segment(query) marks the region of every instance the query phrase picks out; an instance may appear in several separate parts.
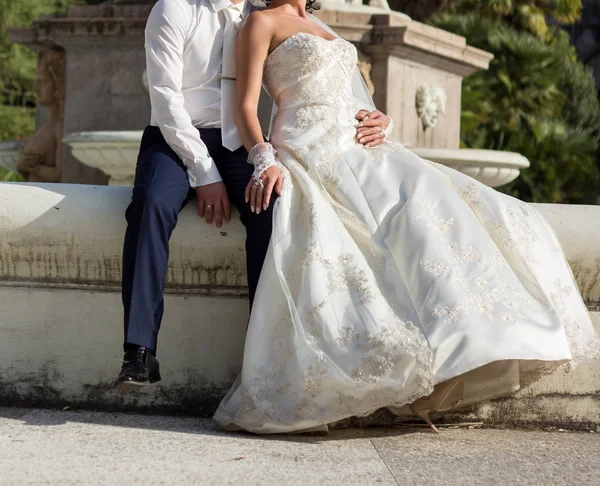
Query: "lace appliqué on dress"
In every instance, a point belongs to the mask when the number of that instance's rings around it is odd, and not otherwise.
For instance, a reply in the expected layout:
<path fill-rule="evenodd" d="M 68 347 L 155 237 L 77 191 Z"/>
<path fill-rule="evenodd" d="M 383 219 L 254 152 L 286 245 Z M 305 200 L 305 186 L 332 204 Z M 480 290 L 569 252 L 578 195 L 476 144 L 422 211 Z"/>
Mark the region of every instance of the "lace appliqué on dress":
<path fill-rule="evenodd" d="M 491 322 L 497 321 L 514 322 L 519 315 L 518 310 L 528 308 L 540 308 L 540 304 L 523 290 L 512 286 L 497 278 L 497 272 L 510 270 L 498 249 L 490 249 L 490 254 L 483 257 L 471 242 L 461 247 L 452 237 L 453 219 L 440 217 L 435 214 L 436 205 L 432 199 L 426 198 L 422 200 L 421 212 L 413 218 L 422 221 L 437 232 L 444 245 L 444 255 L 447 260 L 434 262 L 425 259 L 420 262 L 427 272 L 438 278 L 443 274 L 453 275 L 452 282 L 460 291 L 461 299 L 457 302 L 438 305 L 432 312 L 433 316 L 442 317 L 446 323 L 453 323 L 475 312 L 479 312 Z M 466 266 L 457 272 L 459 266 Z M 475 194 L 470 189 L 469 194 Z"/>
<path fill-rule="evenodd" d="M 574 359 L 565 365 L 565 370 L 574 368 L 579 360 L 588 360 L 600 357 L 600 339 L 595 332 L 591 335 L 584 333 L 580 322 L 574 318 L 569 308 L 581 306 L 581 299 L 577 289 L 577 284 L 570 266 L 565 257 L 562 249 L 544 219 L 536 209 L 526 203 L 513 199 L 506 203 L 502 220 L 490 221 L 479 214 L 478 207 L 482 202 L 480 191 L 489 191 L 490 189 L 472 181 L 461 192 L 465 200 L 469 203 L 493 238 L 497 241 L 500 248 L 509 254 L 517 255 L 529 269 L 539 280 L 541 286 L 545 288 L 549 297 L 548 304 L 555 308 L 562 321 L 567 339 Z M 550 255 L 554 256 L 556 267 L 564 266 L 564 270 L 556 269 L 557 274 L 564 273 L 563 277 L 547 282 L 544 276 L 538 275 L 539 259 Z M 547 373 L 556 368 L 554 364 L 546 364 L 529 373 L 533 376 L 540 371 Z M 544 228 L 551 234 L 551 238 L 541 236 Z M 585 319 L 589 326 L 589 319 L 586 314 Z M 500 261 L 505 259 L 500 255 Z"/>

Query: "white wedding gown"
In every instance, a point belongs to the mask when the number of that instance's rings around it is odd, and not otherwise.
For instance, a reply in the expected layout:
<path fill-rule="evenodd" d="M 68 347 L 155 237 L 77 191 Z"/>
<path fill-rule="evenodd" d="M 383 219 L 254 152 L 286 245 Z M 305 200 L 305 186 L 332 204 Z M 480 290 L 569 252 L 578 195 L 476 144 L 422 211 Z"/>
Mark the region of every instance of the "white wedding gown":
<path fill-rule="evenodd" d="M 455 170 L 421 159 L 398 144 L 386 143 L 372 150 L 355 143 L 356 114 L 363 106 L 352 94 L 351 81 L 358 55 L 352 43 L 301 33 L 291 36 L 270 54 L 265 67 L 264 84 L 279 109 L 270 138 L 285 169 L 286 181 L 274 212 L 273 234 L 250 319 L 241 374 L 214 416 L 217 423 L 228 430 L 243 429 L 258 433 L 296 432 L 328 424 L 353 416 L 366 416 L 381 408 L 396 409 L 432 392 L 433 385 L 492 363 L 499 364 L 494 378 L 472 372 L 468 401 L 478 401 L 517 389 L 520 384 L 569 361 L 593 357 L 599 349 L 596 333 L 555 235 L 541 216 L 531 206 L 496 191 Z"/>

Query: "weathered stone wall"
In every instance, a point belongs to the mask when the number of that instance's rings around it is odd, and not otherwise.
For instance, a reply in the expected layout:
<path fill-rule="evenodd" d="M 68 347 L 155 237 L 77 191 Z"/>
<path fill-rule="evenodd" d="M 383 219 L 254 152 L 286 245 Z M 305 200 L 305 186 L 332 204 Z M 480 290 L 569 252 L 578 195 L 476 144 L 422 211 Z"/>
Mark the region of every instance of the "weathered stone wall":
<path fill-rule="evenodd" d="M 165 313 L 159 346 L 165 384 L 148 393 L 124 399 L 112 391 L 112 384 L 120 367 L 123 333 L 120 291 L 122 242 L 125 228 L 124 211 L 132 194 L 129 188 L 56 184 L 41 186 L 25 184 L 0 184 L 0 403 L 45 406 L 76 404 L 83 406 L 117 408 L 128 407 L 195 412 L 210 411 L 233 380 L 240 366 L 248 311 L 243 226 L 236 221 L 219 230 L 214 226 L 208 227 L 190 207 L 182 213 L 179 224 L 172 238 Z"/>

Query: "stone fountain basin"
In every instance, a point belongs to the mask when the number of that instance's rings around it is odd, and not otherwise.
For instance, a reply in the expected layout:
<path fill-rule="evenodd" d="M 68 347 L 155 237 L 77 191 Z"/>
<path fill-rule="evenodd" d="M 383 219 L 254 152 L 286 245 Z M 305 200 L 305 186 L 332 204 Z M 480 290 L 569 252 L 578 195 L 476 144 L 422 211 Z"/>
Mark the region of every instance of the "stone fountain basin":
<path fill-rule="evenodd" d="M 8 141 L 10 142 L 0 142 L 0 166 L 12 172 L 16 172 L 16 164 L 21 150 L 23 146 L 23 142 Z"/>
<path fill-rule="evenodd" d="M 109 185 L 122 186 L 132 186 L 133 184 L 138 153 L 143 132 L 139 131 L 94 131 L 92 132 L 81 132 L 69 134 L 63 138 L 63 144 L 69 146 L 74 157 L 86 165 L 99 169 L 109 176 Z"/>
<path fill-rule="evenodd" d="M 83 163 L 101 170 L 110 177 L 110 185 L 132 186 L 137 158 L 142 135 L 141 131 L 98 131 L 73 133 L 66 136 L 62 141 L 71 148 L 73 155 Z M 520 170 L 529 167 L 529 161 L 520 154 L 510 152 L 469 149 L 410 148 L 413 152 L 425 159 L 440 163 L 460 171 L 491 187 L 496 187 L 509 183 L 518 177 Z"/>
<path fill-rule="evenodd" d="M 498 187 L 513 181 L 518 177 L 521 170 L 530 167 L 529 160 L 520 154 L 512 152 L 474 149 L 415 148 L 409 149 L 422 158 L 448 166 L 472 177 L 482 183 L 491 187 Z"/>

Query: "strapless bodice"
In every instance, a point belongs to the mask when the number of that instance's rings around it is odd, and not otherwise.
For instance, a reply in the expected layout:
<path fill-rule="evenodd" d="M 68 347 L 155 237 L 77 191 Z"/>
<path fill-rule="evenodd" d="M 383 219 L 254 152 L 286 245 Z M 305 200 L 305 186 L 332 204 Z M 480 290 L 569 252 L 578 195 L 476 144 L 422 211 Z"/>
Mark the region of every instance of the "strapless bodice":
<path fill-rule="evenodd" d="M 341 89 L 346 93 L 351 93 L 351 78 L 357 63 L 357 51 L 352 44 L 340 38 L 329 40 L 309 33 L 296 33 L 285 40 L 269 54 L 267 61 L 264 76 L 264 84 L 267 91 L 280 107 L 291 101 L 305 100 L 315 103 L 326 102 L 333 96 L 343 94 L 331 92 L 333 88 Z"/>
<path fill-rule="evenodd" d="M 264 87 L 275 102 L 278 112 L 273 122 L 273 128 L 270 140 L 277 150 L 285 150 L 299 159 L 308 159 L 303 156 L 310 150 L 313 155 L 310 159 L 316 164 L 308 168 L 325 183 L 336 183 L 334 164 L 335 155 L 357 145 L 355 139 L 357 121 L 355 117 L 356 113 L 365 106 L 354 97 L 352 87 L 352 79 L 357 67 L 357 50 L 351 43 L 340 38 L 329 40 L 312 34 L 297 33 L 284 40 L 268 57 L 263 78 Z"/>

